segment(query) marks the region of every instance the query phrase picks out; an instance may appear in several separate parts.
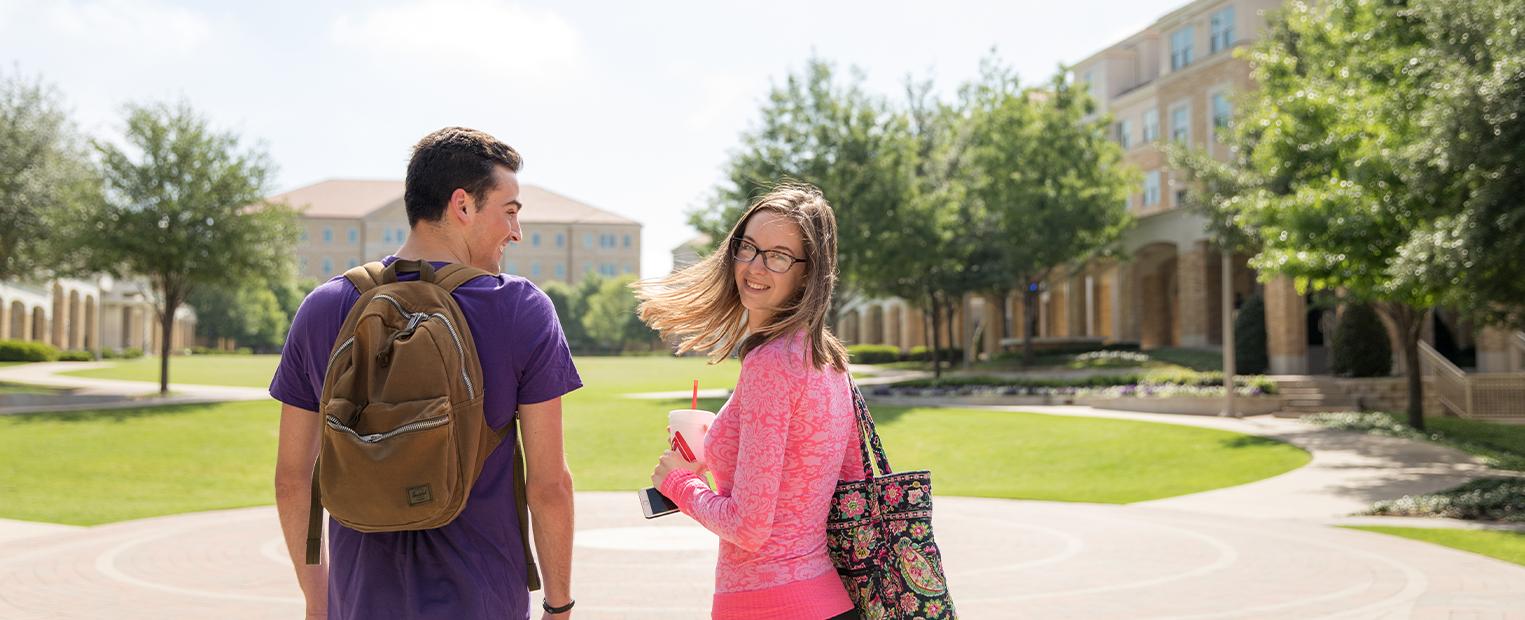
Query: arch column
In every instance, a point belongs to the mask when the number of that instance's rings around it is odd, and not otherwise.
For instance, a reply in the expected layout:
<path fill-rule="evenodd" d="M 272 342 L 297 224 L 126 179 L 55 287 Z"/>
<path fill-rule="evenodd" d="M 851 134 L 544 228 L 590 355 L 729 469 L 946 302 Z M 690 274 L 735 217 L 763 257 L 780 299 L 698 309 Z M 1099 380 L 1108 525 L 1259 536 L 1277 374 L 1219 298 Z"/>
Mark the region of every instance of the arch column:
<path fill-rule="evenodd" d="M 1209 344 L 1211 292 L 1212 284 L 1218 279 L 1209 277 L 1209 265 L 1207 244 L 1206 240 L 1200 240 L 1178 249 L 1177 264 L 1179 345 L 1187 347 L 1204 347 Z"/>
<path fill-rule="evenodd" d="M 48 343 L 58 348 L 67 348 L 67 319 L 69 314 L 68 299 L 61 285 L 55 282 L 53 292 L 53 304 L 51 314 L 51 332 Z"/>
<path fill-rule="evenodd" d="M 1265 285 L 1265 309 L 1268 358 L 1271 374 L 1306 374 L 1308 369 L 1307 346 L 1306 304 L 1302 295 L 1298 293 L 1290 277 L 1278 276 Z"/>

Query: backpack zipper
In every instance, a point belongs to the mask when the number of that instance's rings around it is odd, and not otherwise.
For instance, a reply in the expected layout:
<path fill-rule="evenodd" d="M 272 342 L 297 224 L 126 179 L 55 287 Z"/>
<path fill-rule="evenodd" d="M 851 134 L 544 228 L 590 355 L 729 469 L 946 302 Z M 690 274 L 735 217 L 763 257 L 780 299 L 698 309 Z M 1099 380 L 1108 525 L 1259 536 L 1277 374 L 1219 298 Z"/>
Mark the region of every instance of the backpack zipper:
<path fill-rule="evenodd" d="M 383 294 L 377 295 L 372 299 L 383 299 L 391 304 L 402 314 L 410 318 L 410 325 L 419 316 L 429 317 L 430 316 L 439 318 L 446 326 L 454 342 L 460 357 L 462 379 L 468 391 L 468 399 L 475 399 L 474 386 L 466 370 L 466 362 L 463 341 L 450 319 L 441 313 L 435 313 L 431 315 L 425 315 L 410 312 L 405 308 L 393 297 Z"/>
<path fill-rule="evenodd" d="M 375 443 L 403 433 L 431 429 L 448 423 L 448 416 L 438 416 L 410 423 L 387 432 L 362 435 L 342 423 L 334 415 L 326 415 L 326 422 L 329 427 L 349 434 L 366 443 Z"/>

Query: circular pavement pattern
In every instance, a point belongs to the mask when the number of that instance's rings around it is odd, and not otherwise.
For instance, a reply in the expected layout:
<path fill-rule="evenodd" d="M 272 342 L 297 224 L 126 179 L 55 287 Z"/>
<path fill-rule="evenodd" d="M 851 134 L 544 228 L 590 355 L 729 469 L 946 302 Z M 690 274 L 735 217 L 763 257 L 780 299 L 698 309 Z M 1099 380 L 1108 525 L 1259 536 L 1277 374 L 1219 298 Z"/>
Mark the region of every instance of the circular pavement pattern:
<path fill-rule="evenodd" d="M 1525 568 L 1424 543 L 1298 521 L 1241 519 L 1143 507 L 938 497 L 934 527 L 945 557 L 948 580 L 962 618 L 989 618 L 1525 618 Z M 0 548 L 0 618 L 288 618 L 300 614 L 300 601 L 272 507 L 176 516 L 73 530 L 5 542 Z M 715 555 L 715 538 L 681 515 L 643 520 L 633 492 L 578 494 L 579 539 L 573 568 L 579 619 L 707 618 Z"/>

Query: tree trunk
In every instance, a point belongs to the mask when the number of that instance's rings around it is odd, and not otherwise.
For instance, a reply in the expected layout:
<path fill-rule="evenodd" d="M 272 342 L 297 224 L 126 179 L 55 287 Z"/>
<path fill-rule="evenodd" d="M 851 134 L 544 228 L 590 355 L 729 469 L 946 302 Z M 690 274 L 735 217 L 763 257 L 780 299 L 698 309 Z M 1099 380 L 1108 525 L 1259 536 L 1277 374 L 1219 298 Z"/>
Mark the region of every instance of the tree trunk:
<path fill-rule="evenodd" d="M 1426 312 L 1404 304 L 1384 302 L 1377 304 L 1378 309 L 1384 312 L 1393 323 L 1402 341 L 1402 351 L 1407 380 L 1408 394 L 1407 418 L 1410 426 L 1419 431 L 1424 431 L 1422 368 L 1420 363 L 1418 345 Z"/>
<path fill-rule="evenodd" d="M 1023 319 L 1023 341 L 1022 364 L 1024 368 L 1032 365 L 1034 356 L 1033 342 L 1037 329 L 1037 314 L 1036 310 L 1037 300 L 1037 293 L 1029 288 L 1024 288 L 1023 295 L 1024 310 Z"/>
<path fill-rule="evenodd" d="M 931 348 L 929 352 L 933 367 L 935 380 L 940 380 L 941 375 L 939 330 L 941 326 L 939 318 L 939 314 L 941 310 L 941 305 L 938 301 L 935 292 L 928 295 L 930 301 L 929 305 L 932 328 L 931 333 Z"/>
<path fill-rule="evenodd" d="M 174 316 L 179 304 L 176 300 L 166 298 L 164 305 L 164 310 L 161 315 L 161 343 L 160 352 L 161 356 L 160 395 L 168 395 L 170 353 L 172 349 L 172 341 L 174 322 Z"/>

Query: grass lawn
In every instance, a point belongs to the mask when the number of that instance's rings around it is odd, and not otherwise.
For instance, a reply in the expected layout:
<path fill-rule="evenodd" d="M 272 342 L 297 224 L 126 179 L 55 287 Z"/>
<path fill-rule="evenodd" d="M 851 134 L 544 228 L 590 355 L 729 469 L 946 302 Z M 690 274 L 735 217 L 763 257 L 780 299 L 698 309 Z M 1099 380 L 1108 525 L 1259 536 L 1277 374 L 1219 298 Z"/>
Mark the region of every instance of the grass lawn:
<path fill-rule="evenodd" d="M 61 390 L 44 386 L 40 386 L 23 384 L 0 383 L 0 394 L 58 394 Z"/>
<path fill-rule="evenodd" d="M 1352 526 L 1348 528 L 1386 534 L 1440 545 L 1487 556 L 1525 566 L 1525 533 L 1506 531 L 1441 529 L 1375 526 Z"/>
<path fill-rule="evenodd" d="M 137 410 L 0 416 L 0 497 L 0 517 L 80 525 L 88 525 L 166 514 L 274 503 L 272 484 L 279 408 L 269 401 L 145 408 Z"/>
<path fill-rule="evenodd" d="M 1227 432 L 1152 423 L 954 409 L 877 407 L 874 412 L 893 464 L 901 469 L 932 469 L 939 494 L 1092 502 L 1126 503 L 1202 491 L 1270 477 L 1306 464 L 1309 455 L 1289 445 Z M 0 517 L 78 524 L 92 524 L 153 515 L 272 503 L 271 481 L 278 414 L 272 402 L 256 402 L 112 412 L 2 416 L 0 424 Z M 653 357 L 587 358 L 577 360 L 586 386 L 564 399 L 568 458 L 579 490 L 633 490 L 649 484 L 649 473 L 665 444 L 666 411 L 688 406 L 688 399 L 659 401 L 623 398 L 629 392 L 686 391 L 696 377 L 702 388 L 732 388 L 740 365 L 732 361 L 709 367 L 702 359 Z M 213 356 L 176 359 L 199 363 L 184 374 L 202 373 L 206 380 L 249 381 L 259 357 Z M 701 407 L 718 410 L 721 400 L 701 400 Z M 260 371 L 258 386 L 267 381 L 269 371 Z"/>

